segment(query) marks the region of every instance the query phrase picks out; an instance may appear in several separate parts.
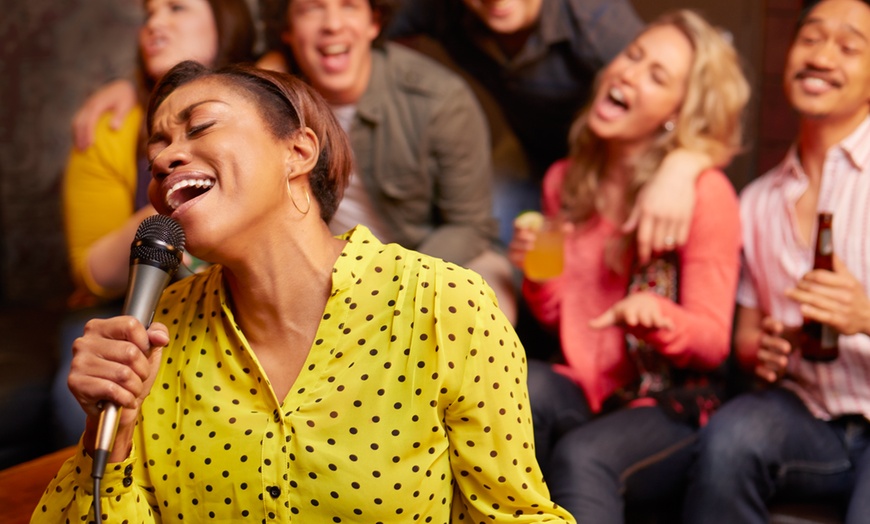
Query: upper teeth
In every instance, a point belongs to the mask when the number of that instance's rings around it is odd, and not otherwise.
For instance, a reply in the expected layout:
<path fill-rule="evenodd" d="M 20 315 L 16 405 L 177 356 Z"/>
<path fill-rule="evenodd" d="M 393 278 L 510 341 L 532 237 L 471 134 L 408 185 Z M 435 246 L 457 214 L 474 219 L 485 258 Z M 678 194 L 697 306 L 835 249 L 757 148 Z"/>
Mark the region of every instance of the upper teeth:
<path fill-rule="evenodd" d="M 817 77 L 806 77 L 805 76 L 804 81 L 812 85 L 821 86 L 827 85 L 830 83 L 825 80 Z"/>
<path fill-rule="evenodd" d="M 346 52 L 348 48 L 348 46 L 344 44 L 334 44 L 323 47 L 322 53 L 329 55 L 334 54 L 338 54 Z"/>
<path fill-rule="evenodd" d="M 625 103 L 625 97 L 623 92 L 614 87 L 609 90 L 608 95 L 616 101 L 623 104 Z"/>
<path fill-rule="evenodd" d="M 186 187 L 210 188 L 214 186 L 214 181 L 210 179 L 184 179 L 177 182 L 167 191 L 165 199 L 168 206 L 174 209 L 179 204 L 170 197 L 177 191 Z"/>

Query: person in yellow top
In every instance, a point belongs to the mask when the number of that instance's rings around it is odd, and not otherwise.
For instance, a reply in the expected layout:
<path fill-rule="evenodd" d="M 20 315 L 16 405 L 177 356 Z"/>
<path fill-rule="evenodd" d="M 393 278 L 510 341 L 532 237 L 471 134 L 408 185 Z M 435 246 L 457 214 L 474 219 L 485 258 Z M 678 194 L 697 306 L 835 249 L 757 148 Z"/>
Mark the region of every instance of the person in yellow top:
<path fill-rule="evenodd" d="M 81 302 L 93 302 L 92 298 L 113 299 L 121 296 L 127 282 L 129 246 L 139 223 L 147 216 L 155 213 L 147 199 L 148 172 L 144 152 L 144 136 L 141 107 L 137 107 L 122 120 L 113 124 L 108 114 L 101 118 L 95 130 L 95 139 L 89 147 L 72 149 L 65 172 L 63 195 L 64 219 L 72 277 Z M 166 71 L 183 60 L 190 59 L 216 67 L 231 63 L 251 60 L 255 33 L 253 19 L 244 0 L 145 0 L 145 19 L 139 33 L 139 56 L 137 74 L 140 82 L 138 99 L 144 104 L 151 89 Z M 124 89 L 130 88 L 126 81 L 119 81 L 119 86 Z"/>
<path fill-rule="evenodd" d="M 82 293 L 81 302 L 87 294 L 106 299 L 117 298 L 120 292 L 117 285 L 100 276 L 95 278 L 90 268 L 89 251 L 101 239 L 119 229 L 123 229 L 128 220 L 133 227 L 129 235 L 124 235 L 126 240 L 130 240 L 138 222 L 156 211 L 145 201 L 136 202 L 138 169 L 136 152 L 138 148 L 142 111 L 137 106 L 124 121 L 118 130 L 110 130 L 107 117 L 102 119 L 96 130 L 96 138 L 93 145 L 83 152 L 75 149 L 71 152 L 66 168 L 63 192 L 66 234 L 71 270 L 76 290 Z M 114 257 L 123 256 L 124 249 L 117 249 Z M 121 261 L 118 266 L 128 265 Z"/>
<path fill-rule="evenodd" d="M 307 523 L 376 522 L 575 522 L 569 513 L 552 502 L 535 458 L 524 351 L 489 286 L 475 272 L 392 244 L 382 245 L 363 225 L 335 238 L 326 226 L 347 184 L 353 160 L 348 140 L 326 103 L 305 83 L 289 75 L 240 66 L 213 71 L 186 61 L 169 72 L 155 90 L 148 114 L 151 199 L 158 211 L 172 217 L 185 229 L 190 254 L 214 263 L 207 270 L 168 287 L 148 330 L 130 316 L 91 321 L 77 342 L 68 384 L 88 416 L 79 448 L 48 487 L 33 515 L 33 522 L 79 521 L 92 519 L 93 487 L 90 474 L 101 401 L 121 406 L 120 424 L 100 493 L 105 522 L 299 521 Z"/>
<path fill-rule="evenodd" d="M 166 71 L 184 59 L 193 59 L 209 65 L 219 66 L 234 62 L 251 60 L 255 33 L 253 19 L 245 0 L 147 0 L 143 2 L 145 17 L 139 33 L 138 98 L 141 103 L 122 119 L 116 120 L 104 114 L 95 129 L 95 140 L 84 148 L 80 143 L 71 151 L 65 171 L 63 189 L 64 225 L 74 291 L 70 299 L 70 310 L 61 326 L 60 363 L 51 391 L 52 434 L 58 447 L 74 445 L 84 426 L 84 418 L 66 385 L 72 340 L 79 334 L 85 322 L 91 318 L 117 315 L 121 310 L 120 300 L 127 282 L 130 246 L 139 223 L 146 217 L 157 213 L 148 201 L 147 189 L 150 176 L 145 155 L 145 137 L 142 108 L 151 89 Z M 132 84 L 125 80 L 109 85 L 133 91 Z"/>

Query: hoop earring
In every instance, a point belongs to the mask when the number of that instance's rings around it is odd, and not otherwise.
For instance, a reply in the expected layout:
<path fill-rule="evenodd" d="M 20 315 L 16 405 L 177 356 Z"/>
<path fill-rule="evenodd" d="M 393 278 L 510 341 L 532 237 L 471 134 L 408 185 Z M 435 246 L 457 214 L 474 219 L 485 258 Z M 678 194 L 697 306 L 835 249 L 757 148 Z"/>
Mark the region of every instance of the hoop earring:
<path fill-rule="evenodd" d="M 291 200 L 294 206 L 303 216 L 307 214 L 310 210 L 311 204 L 310 200 L 310 196 L 307 189 L 304 190 L 307 206 L 304 211 L 299 207 L 295 200 L 295 198 L 293 195 L 292 186 L 288 181 L 288 189 Z"/>
<path fill-rule="evenodd" d="M 667 121 L 663 124 L 664 131 L 668 132 L 672 132 L 675 128 L 675 123 L 671 120 Z"/>

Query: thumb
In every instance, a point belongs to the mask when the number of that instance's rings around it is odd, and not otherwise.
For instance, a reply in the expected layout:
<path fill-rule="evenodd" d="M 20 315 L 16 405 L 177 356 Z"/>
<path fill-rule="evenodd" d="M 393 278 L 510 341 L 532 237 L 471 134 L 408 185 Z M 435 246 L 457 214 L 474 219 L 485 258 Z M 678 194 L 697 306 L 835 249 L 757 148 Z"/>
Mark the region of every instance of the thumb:
<path fill-rule="evenodd" d="M 165 325 L 159 322 L 152 323 L 147 330 L 149 338 L 149 343 L 153 352 L 169 343 L 169 337 L 168 330 Z"/>
<path fill-rule="evenodd" d="M 616 321 L 616 316 L 615 312 L 612 307 L 606 311 L 600 316 L 589 321 L 589 327 L 596 329 L 600 329 L 608 327 L 615 325 Z"/>

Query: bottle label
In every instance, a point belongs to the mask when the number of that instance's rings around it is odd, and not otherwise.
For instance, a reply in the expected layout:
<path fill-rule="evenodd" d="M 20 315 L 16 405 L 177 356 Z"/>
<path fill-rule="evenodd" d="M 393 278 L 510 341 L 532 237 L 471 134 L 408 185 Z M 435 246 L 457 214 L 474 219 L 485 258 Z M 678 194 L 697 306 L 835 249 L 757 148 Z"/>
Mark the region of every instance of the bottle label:
<path fill-rule="evenodd" d="M 817 254 L 825 256 L 829 256 L 833 254 L 832 231 L 829 227 L 821 231 L 818 239 L 819 245 L 817 248 Z"/>
<path fill-rule="evenodd" d="M 838 343 L 838 338 L 839 334 L 837 330 L 830 326 L 822 323 L 821 338 L 820 345 L 822 349 L 828 349 L 836 347 Z"/>

